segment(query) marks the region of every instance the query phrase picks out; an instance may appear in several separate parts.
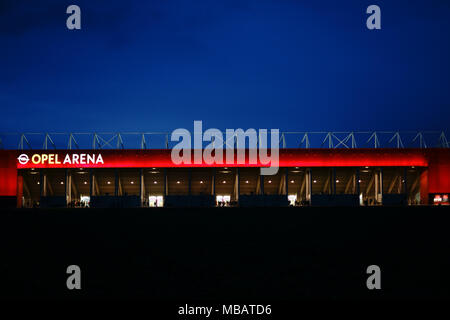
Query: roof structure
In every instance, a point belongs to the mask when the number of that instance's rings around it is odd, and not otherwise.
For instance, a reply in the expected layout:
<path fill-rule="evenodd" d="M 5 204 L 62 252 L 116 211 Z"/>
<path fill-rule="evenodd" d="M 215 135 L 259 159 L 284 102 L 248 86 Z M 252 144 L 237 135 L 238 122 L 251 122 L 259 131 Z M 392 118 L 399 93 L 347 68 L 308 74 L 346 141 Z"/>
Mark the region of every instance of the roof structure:
<path fill-rule="evenodd" d="M 0 133 L 0 149 L 9 149 L 28 150 L 41 149 L 45 150 L 54 149 L 68 150 L 75 149 L 91 149 L 95 150 L 102 149 L 169 149 L 177 143 L 170 140 L 171 132 L 25 132 L 23 133 Z M 297 132 L 287 131 L 280 133 L 280 148 L 327 148 L 331 149 L 340 148 L 450 148 L 445 131 L 325 131 Z M 225 146 L 231 141 L 224 141 Z"/>

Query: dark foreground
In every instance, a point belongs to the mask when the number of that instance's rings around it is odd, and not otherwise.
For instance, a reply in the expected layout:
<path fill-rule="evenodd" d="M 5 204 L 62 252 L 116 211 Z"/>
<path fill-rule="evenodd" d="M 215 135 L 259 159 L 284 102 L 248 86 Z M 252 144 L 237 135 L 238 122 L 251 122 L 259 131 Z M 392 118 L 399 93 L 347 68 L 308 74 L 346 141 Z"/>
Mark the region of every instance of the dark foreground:
<path fill-rule="evenodd" d="M 253 209 L 225 208 L 203 209 L 132 209 L 110 210 L 106 209 L 2 210 L 0 214 L 0 243 L 1 249 L 0 272 L 0 298 L 50 298 L 67 299 L 90 298 L 143 298 L 186 302 L 201 299 L 218 302 L 229 301 L 265 301 L 315 299 L 371 299 L 450 298 L 450 209 L 442 207 L 390 208 L 375 207 L 371 208 L 305 208 Z M 69 291 L 66 286 L 66 267 L 74 264 L 80 266 L 82 273 L 82 290 Z M 382 290 L 370 292 L 366 286 L 366 268 L 373 264 L 380 266 Z"/>

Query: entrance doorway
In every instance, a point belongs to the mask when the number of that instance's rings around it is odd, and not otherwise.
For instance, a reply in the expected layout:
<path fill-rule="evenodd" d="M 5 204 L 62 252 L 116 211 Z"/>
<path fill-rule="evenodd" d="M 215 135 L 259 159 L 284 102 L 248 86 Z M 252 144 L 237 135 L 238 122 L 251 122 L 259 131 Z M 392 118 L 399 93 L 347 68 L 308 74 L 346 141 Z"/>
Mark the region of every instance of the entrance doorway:
<path fill-rule="evenodd" d="M 161 195 L 152 195 L 150 196 L 149 197 L 149 206 L 152 207 L 163 207 L 163 196 Z"/>
<path fill-rule="evenodd" d="M 217 195 L 216 198 L 216 205 L 220 207 L 230 206 L 231 197 L 230 195 Z"/>
<path fill-rule="evenodd" d="M 292 195 L 288 195 L 288 199 L 289 203 L 290 206 L 294 206 L 296 205 L 297 195 L 295 194 L 290 194 Z"/>
<path fill-rule="evenodd" d="M 80 198 L 80 203 L 81 207 L 89 207 L 90 201 L 90 197 L 88 196 L 83 196 L 83 194 Z"/>

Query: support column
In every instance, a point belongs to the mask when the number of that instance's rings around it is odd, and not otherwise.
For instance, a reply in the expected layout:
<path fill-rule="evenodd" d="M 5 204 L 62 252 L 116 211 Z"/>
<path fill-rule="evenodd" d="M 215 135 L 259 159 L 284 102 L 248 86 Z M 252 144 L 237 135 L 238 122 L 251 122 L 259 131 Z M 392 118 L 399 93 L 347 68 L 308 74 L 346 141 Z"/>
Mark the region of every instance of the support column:
<path fill-rule="evenodd" d="M 426 168 L 421 172 L 420 177 L 420 204 L 425 205 L 429 204 L 428 184 L 428 168 Z"/>
<path fill-rule="evenodd" d="M 330 177 L 331 181 L 330 185 L 331 187 L 331 194 L 335 195 L 336 193 L 336 168 L 331 168 L 331 179 Z"/>
<path fill-rule="evenodd" d="M 260 194 L 263 195 L 264 195 L 264 175 L 261 175 L 260 173 Z"/>
<path fill-rule="evenodd" d="M 189 197 L 191 195 L 191 191 L 192 177 L 192 171 L 190 167 L 188 170 L 188 193 Z"/>
<path fill-rule="evenodd" d="M 383 168 L 380 168 L 379 175 L 379 189 L 380 187 L 379 194 L 379 199 L 378 199 L 380 204 L 384 203 L 383 202 L 382 198 L 383 196 Z"/>
<path fill-rule="evenodd" d="M 68 170 L 70 169 L 65 169 L 65 190 L 66 202 L 66 206 L 68 206 L 71 204 L 72 198 L 72 176 L 70 171 Z"/>
<path fill-rule="evenodd" d="M 44 197 L 47 196 L 47 174 L 41 170 L 40 173 L 40 195 Z"/>
<path fill-rule="evenodd" d="M 89 195 L 91 199 L 95 194 L 95 189 L 94 185 L 95 181 L 94 180 L 94 176 L 93 169 L 89 169 Z"/>
<path fill-rule="evenodd" d="M 402 179 L 403 181 L 402 175 L 399 175 L 398 178 L 398 182 L 396 188 L 397 186 L 397 194 L 402 194 L 403 188 L 403 184 Z"/>
<path fill-rule="evenodd" d="M 141 191 L 139 191 L 141 206 L 142 207 L 144 206 L 145 192 L 145 185 L 144 176 L 144 172 L 143 168 L 140 168 L 140 172 L 139 187 L 140 187 L 139 190 Z"/>
<path fill-rule="evenodd" d="M 298 202 L 301 204 L 302 204 L 304 203 L 304 199 L 303 194 L 306 187 L 306 168 L 302 176 L 300 177 L 299 178 L 299 187 L 296 192 Z"/>
<path fill-rule="evenodd" d="M 356 193 L 358 196 L 359 198 L 360 194 L 360 173 L 359 169 L 360 168 L 356 169 L 355 178 L 356 189 Z"/>
<path fill-rule="evenodd" d="M 215 187 L 216 181 L 216 168 L 212 168 L 212 172 L 211 187 L 211 193 L 214 197 L 214 201 L 215 201 L 216 189 L 216 185 Z"/>
<path fill-rule="evenodd" d="M 289 181 L 288 172 L 288 168 L 285 168 L 285 193 L 287 197 L 289 194 Z"/>
<path fill-rule="evenodd" d="M 409 197 L 408 193 L 407 182 L 407 169 L 405 166 L 403 174 L 403 190 L 406 195 L 407 199 Z"/>
<path fill-rule="evenodd" d="M 311 202 L 312 188 L 312 170 L 310 169 L 306 169 L 305 176 L 305 195 L 306 201 Z"/>
<path fill-rule="evenodd" d="M 352 178 L 351 184 L 352 182 L 352 194 L 356 194 L 356 173 L 354 173 L 353 172 L 352 176 L 351 180 Z M 347 192 L 348 191 L 344 192 L 347 193 Z"/>
<path fill-rule="evenodd" d="M 373 169 L 375 170 L 374 173 L 374 204 L 377 204 L 378 202 L 379 184 L 379 171 L 378 173 L 377 169 Z"/>
<path fill-rule="evenodd" d="M 114 196 L 116 196 L 116 198 L 119 194 L 119 174 L 117 169 L 116 168 L 114 172 L 115 174 L 114 192 Z"/>
<path fill-rule="evenodd" d="M 17 195 L 16 204 L 17 208 L 22 208 L 24 204 L 23 201 L 23 192 L 25 184 L 24 181 L 23 176 L 20 174 L 18 174 L 17 177 L 17 189 L 16 193 Z"/>
<path fill-rule="evenodd" d="M 166 197 L 168 194 L 168 181 L 167 170 L 165 167 L 163 170 L 164 173 L 163 174 L 164 193 L 164 197 Z M 164 200 L 165 202 L 165 199 Z"/>
<path fill-rule="evenodd" d="M 382 202 L 383 183 L 383 179 L 382 168 L 378 169 L 375 169 L 374 176 L 374 184 L 375 200 L 375 204 L 381 204 Z"/>
<path fill-rule="evenodd" d="M 71 198 L 74 199 L 80 199 L 80 195 L 76 186 L 74 177 L 72 172 L 71 177 Z"/>
<path fill-rule="evenodd" d="M 236 168 L 235 185 L 235 200 L 238 201 L 239 201 L 240 191 L 240 175 L 239 168 Z"/>
<path fill-rule="evenodd" d="M 259 176 L 259 174 L 256 179 L 256 187 L 255 194 L 258 195 L 260 194 L 260 190 L 261 180 Z"/>

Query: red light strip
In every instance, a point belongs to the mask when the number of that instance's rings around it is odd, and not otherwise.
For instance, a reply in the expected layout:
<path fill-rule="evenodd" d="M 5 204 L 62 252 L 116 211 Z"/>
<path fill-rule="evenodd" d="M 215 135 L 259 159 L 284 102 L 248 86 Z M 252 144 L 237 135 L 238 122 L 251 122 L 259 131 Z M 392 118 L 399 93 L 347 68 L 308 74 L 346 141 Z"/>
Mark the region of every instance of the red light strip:
<path fill-rule="evenodd" d="M 59 151 L 37 150 L 30 152 L 17 152 L 17 157 L 22 154 L 27 155 L 29 161 L 23 165 L 17 161 L 17 169 L 36 168 L 140 168 L 163 167 L 167 168 L 180 167 L 262 167 L 261 163 L 253 164 L 248 164 L 248 151 L 245 164 L 232 163 L 216 164 L 174 164 L 171 159 L 171 150 L 159 150 L 77 150 Z M 428 160 L 426 152 L 422 149 L 310 149 L 280 149 L 279 167 L 350 167 L 375 166 L 380 167 L 411 166 L 424 167 L 428 166 Z M 71 159 L 73 155 L 88 154 L 97 156 L 101 153 L 103 163 L 91 163 L 87 164 L 71 163 L 62 163 L 68 153 Z M 31 163 L 34 154 L 47 155 L 46 159 L 54 159 L 58 154 L 58 163 L 46 161 L 45 163 Z M 224 151 L 224 163 L 226 160 L 226 156 Z"/>

